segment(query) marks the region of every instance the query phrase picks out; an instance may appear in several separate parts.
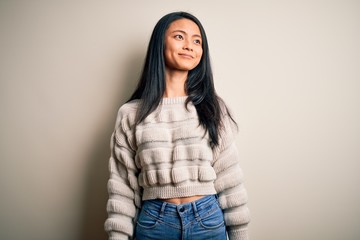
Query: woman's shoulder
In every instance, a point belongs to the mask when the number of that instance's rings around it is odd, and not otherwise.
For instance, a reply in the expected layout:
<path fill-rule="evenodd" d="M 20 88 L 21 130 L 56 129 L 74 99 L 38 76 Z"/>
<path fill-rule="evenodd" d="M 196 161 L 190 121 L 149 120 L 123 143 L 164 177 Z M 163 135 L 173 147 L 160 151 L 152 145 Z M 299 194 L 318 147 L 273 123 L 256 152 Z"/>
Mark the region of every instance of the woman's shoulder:
<path fill-rule="evenodd" d="M 229 134 L 231 133 L 236 135 L 239 129 L 238 128 L 233 112 L 232 112 L 230 107 L 226 104 L 224 100 L 220 98 L 219 101 L 220 108 L 221 112 L 222 124 L 222 130 L 227 133 L 225 134 Z"/>
<path fill-rule="evenodd" d="M 134 100 L 132 100 L 123 104 L 124 105 L 121 105 L 118 111 L 118 113 L 126 114 L 134 112 L 136 112 L 138 108 L 140 101 L 141 100 L 136 99 Z"/>
<path fill-rule="evenodd" d="M 115 127 L 119 126 L 120 122 L 124 122 L 125 121 L 129 124 L 133 124 L 135 121 L 136 115 L 140 100 L 134 100 L 130 101 L 125 103 L 126 104 L 121 105 L 119 109 L 117 114 Z"/>
<path fill-rule="evenodd" d="M 222 117 L 228 117 L 230 115 L 231 117 L 232 113 L 231 108 L 229 106 L 222 98 L 218 97 L 218 101 L 220 109 L 220 110 Z"/>

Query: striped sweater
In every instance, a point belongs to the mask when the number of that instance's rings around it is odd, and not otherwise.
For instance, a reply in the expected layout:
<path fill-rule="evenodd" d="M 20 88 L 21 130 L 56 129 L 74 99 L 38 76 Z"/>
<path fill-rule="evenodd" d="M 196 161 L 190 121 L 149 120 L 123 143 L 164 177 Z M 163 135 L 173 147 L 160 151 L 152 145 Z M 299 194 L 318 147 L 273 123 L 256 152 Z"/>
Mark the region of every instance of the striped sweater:
<path fill-rule="evenodd" d="M 109 240 L 132 239 L 137 216 L 143 200 L 175 198 L 202 195 L 218 194 L 220 205 L 223 210 L 229 239 L 248 240 L 247 225 L 250 220 L 247 204 L 247 194 L 243 184 L 243 177 L 239 162 L 238 152 L 234 140 L 237 129 L 226 114 L 223 119 L 224 126 L 220 134 L 220 144 L 214 148 L 210 148 L 210 139 L 207 133 L 199 123 L 196 109 L 191 102 L 185 107 L 186 97 L 177 97 L 175 98 L 164 98 L 157 109 L 153 112 L 140 124 L 135 125 L 135 119 L 140 100 L 135 100 L 125 104 L 119 109 L 114 132 L 111 139 L 111 155 L 109 163 L 110 177 L 108 183 L 109 197 L 107 207 L 108 217 L 105 223 L 105 229 L 109 235 Z"/>

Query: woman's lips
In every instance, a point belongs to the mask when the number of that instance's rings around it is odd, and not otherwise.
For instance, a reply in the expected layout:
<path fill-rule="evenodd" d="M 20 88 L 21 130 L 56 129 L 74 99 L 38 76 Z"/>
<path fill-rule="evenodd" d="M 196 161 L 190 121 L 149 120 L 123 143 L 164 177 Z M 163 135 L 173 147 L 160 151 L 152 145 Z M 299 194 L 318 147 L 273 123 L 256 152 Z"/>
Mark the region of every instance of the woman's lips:
<path fill-rule="evenodd" d="M 188 54 L 184 54 L 180 53 L 179 55 L 182 57 L 191 59 L 194 57 L 192 55 Z"/>

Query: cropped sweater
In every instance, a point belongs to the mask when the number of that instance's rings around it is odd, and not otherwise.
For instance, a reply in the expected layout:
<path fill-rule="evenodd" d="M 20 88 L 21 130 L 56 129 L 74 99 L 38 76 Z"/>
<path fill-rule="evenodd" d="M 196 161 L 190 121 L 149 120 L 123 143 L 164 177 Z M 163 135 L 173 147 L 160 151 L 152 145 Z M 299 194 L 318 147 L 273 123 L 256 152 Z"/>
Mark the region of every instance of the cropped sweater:
<path fill-rule="evenodd" d="M 135 119 L 140 100 L 135 100 L 125 104 L 119 109 L 114 130 L 111 139 L 111 156 L 109 162 L 110 177 L 108 183 L 109 198 L 107 205 L 108 218 L 105 223 L 105 229 L 109 235 L 109 240 L 133 239 L 134 230 L 138 213 L 144 200 L 176 198 L 198 195 L 206 195 L 217 194 L 223 212 L 228 235 L 230 240 L 248 240 L 247 226 L 250 220 L 249 211 L 247 205 L 247 193 L 243 184 L 243 175 L 239 163 L 238 152 L 234 140 L 237 130 L 227 114 L 223 116 L 223 127 L 219 134 L 219 145 L 211 149 L 209 135 L 199 123 L 196 107 L 190 102 L 186 109 L 185 102 L 188 97 L 177 97 L 175 98 L 164 98 L 157 109 L 153 112 L 140 124 L 135 124 Z"/>

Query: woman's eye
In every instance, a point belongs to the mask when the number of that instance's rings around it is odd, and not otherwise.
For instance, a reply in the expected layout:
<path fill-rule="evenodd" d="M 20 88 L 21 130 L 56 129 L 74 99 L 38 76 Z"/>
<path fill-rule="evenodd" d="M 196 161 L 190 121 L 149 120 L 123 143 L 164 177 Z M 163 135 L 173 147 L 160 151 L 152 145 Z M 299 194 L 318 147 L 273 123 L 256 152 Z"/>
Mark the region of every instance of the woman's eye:
<path fill-rule="evenodd" d="M 193 43 L 197 44 L 201 44 L 201 41 L 198 39 L 197 39 L 193 41 L 195 42 Z"/>
<path fill-rule="evenodd" d="M 175 35 L 175 39 L 183 40 L 183 36 L 181 35 Z"/>

